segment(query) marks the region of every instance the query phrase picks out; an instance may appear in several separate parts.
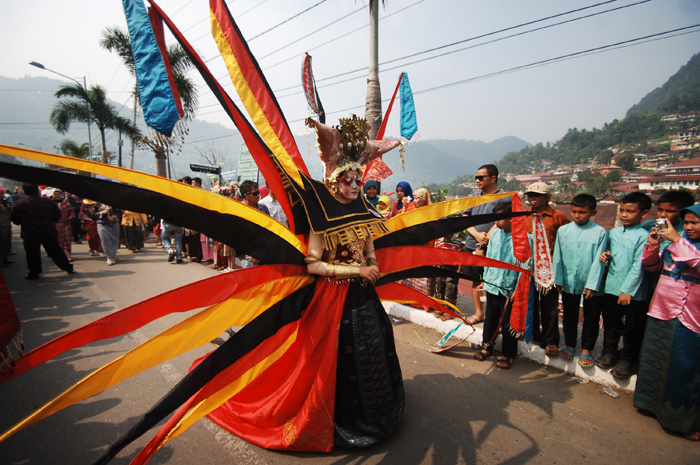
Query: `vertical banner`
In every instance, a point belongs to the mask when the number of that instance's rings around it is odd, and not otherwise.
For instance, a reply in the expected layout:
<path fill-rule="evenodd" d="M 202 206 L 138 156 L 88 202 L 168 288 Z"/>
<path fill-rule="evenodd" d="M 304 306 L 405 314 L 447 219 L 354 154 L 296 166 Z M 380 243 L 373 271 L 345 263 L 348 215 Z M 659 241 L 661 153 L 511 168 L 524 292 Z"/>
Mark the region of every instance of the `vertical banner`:
<path fill-rule="evenodd" d="M 312 57 L 307 53 L 305 53 L 302 66 L 302 84 L 307 102 L 312 111 L 319 116 L 319 122 L 325 125 L 325 114 L 317 89 L 312 70 Z"/>
<path fill-rule="evenodd" d="M 142 107 L 146 124 L 167 137 L 171 137 L 173 129 L 179 118 L 178 110 L 172 92 L 165 65 L 145 7 L 141 0 L 122 0 L 130 37 Z"/>
<path fill-rule="evenodd" d="M 401 103 L 400 120 L 400 126 L 401 136 L 409 140 L 410 140 L 417 131 L 417 121 L 413 96 L 407 74 L 404 71 L 400 84 L 400 99 Z"/>

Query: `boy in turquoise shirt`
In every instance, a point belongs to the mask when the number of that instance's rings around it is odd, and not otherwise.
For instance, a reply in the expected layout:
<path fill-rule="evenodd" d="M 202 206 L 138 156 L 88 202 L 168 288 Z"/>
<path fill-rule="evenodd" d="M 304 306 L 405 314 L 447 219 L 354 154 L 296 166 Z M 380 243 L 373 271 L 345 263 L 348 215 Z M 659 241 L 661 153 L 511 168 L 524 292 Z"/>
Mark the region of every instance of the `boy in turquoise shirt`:
<path fill-rule="evenodd" d="M 595 196 L 587 194 L 579 194 L 573 198 L 571 206 L 571 215 L 573 222 L 562 226 L 557 233 L 552 259 L 555 275 L 555 285 L 562 296 L 563 310 L 563 330 L 566 347 L 559 352 L 561 358 L 567 361 L 572 360 L 577 343 L 577 338 L 580 302 L 583 295 L 584 320 L 581 337 L 582 353 L 578 363 L 584 368 L 593 366 L 595 361 L 591 353 L 598 337 L 601 313 L 598 295 L 601 289 L 603 273 L 603 266 L 599 258 L 605 250 L 607 236 L 605 229 L 590 219 L 597 213 Z"/>
<path fill-rule="evenodd" d="M 609 265 L 608 274 L 606 282 L 603 308 L 604 340 L 603 356 L 596 361 L 596 365 L 603 369 L 612 367 L 611 374 L 618 379 L 628 379 L 635 371 L 636 365 L 641 347 L 648 304 L 648 287 L 642 283 L 644 275 L 641 262 L 641 258 L 647 238 L 647 232 L 640 224 L 651 208 L 651 199 L 643 193 L 635 192 L 627 195 L 621 200 L 619 216 L 622 226 L 611 230 L 608 234 L 608 250 L 601 255 L 600 260 Z M 623 347 L 618 361 L 618 344 L 622 335 Z"/>
<path fill-rule="evenodd" d="M 520 273 L 516 271 L 491 267 L 485 267 L 483 277 L 483 288 L 486 292 L 486 301 L 482 349 L 473 356 L 478 360 L 483 361 L 491 354 L 499 327 L 499 322 L 503 321 L 501 334 L 503 339 L 502 344 L 503 356 L 497 358 L 497 367 L 505 369 L 510 368 L 517 355 L 517 340 L 514 334 L 510 329 L 510 311 L 503 315 L 508 298 L 512 296 L 516 289 Z M 517 265 L 519 264 L 514 256 L 510 219 L 502 219 L 495 222 L 496 229 L 491 233 L 487 250 L 486 257 Z M 511 201 L 501 203 L 493 210 L 494 214 L 499 213 L 510 212 L 512 208 Z"/>

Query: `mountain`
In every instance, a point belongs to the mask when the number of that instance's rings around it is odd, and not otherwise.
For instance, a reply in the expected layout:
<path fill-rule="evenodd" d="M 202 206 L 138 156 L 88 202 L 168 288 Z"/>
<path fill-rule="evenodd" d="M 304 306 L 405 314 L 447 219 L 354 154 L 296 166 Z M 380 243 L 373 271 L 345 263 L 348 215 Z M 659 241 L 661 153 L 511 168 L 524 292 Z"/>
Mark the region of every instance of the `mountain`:
<path fill-rule="evenodd" d="M 472 140 L 420 140 L 405 145 L 405 172 L 399 160 L 399 151 L 395 150 L 384 156 L 384 160 L 394 173 L 383 182 L 383 189 L 390 190 L 400 181 L 406 181 L 416 188 L 424 184 L 447 182 L 461 175 L 472 174 L 483 164 L 492 162 L 509 152 L 517 151 L 529 145 L 526 141 L 513 137 L 505 137 L 489 143 Z M 63 139 L 71 139 L 79 143 L 87 142 L 88 138 L 86 124 L 74 124 L 66 135 L 57 134 L 49 122 L 49 116 L 56 101 L 54 95 L 59 86 L 66 85 L 65 81 L 42 77 L 29 77 L 14 79 L 0 76 L 0 142 L 10 145 L 23 145 L 49 152 L 58 153 L 58 147 Z M 181 152 L 171 155 L 172 177 L 176 178 L 192 174 L 189 164 L 208 164 L 213 157 L 224 162 L 223 171 L 236 170 L 243 141 L 237 131 L 217 124 L 195 119 L 188 124 L 189 129 Z M 297 145 L 313 178 L 320 179 L 322 175 L 322 168 L 316 152 L 315 141 L 312 134 L 308 136 L 296 136 Z M 154 155 L 149 150 L 137 149 L 135 153 L 134 169 L 149 173 L 155 173 Z M 107 131 L 107 149 L 114 154 L 118 153 L 117 134 L 112 131 Z M 125 105 L 111 102 L 123 117 L 132 119 L 133 109 Z M 123 166 L 130 166 L 130 143 L 125 141 L 122 154 Z M 99 153 L 99 134 L 93 125 L 91 136 L 94 154 Z M 145 132 L 143 121 L 139 116 L 137 125 Z"/>
<path fill-rule="evenodd" d="M 700 54 L 696 54 L 682 67 L 661 87 L 653 90 L 628 110 L 626 116 L 642 113 L 683 113 L 700 109 Z"/>

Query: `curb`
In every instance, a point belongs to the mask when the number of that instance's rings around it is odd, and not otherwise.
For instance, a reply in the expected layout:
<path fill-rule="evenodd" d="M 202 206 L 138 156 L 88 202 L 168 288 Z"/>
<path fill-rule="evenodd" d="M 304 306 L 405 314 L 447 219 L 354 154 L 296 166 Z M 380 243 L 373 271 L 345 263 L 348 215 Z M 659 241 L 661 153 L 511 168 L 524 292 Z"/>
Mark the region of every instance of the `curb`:
<path fill-rule="evenodd" d="M 579 357 L 575 355 L 572 361 L 565 361 L 559 357 L 550 357 L 545 355 L 545 351 L 539 345 L 518 341 L 518 357 L 526 358 L 547 367 L 556 369 L 587 382 L 591 381 L 599 384 L 630 392 L 634 392 L 637 376 L 633 375 L 629 380 L 616 380 L 607 370 L 603 370 L 595 366 L 584 369 L 577 364 Z M 388 315 L 434 330 L 443 335 L 454 329 L 458 324 L 455 320 L 445 321 L 439 320 L 431 314 L 421 310 L 394 302 L 382 302 Z M 469 325 L 462 325 L 451 337 L 459 339 L 469 337 L 463 344 L 467 347 L 469 342 L 480 343 L 482 339 L 482 329 L 479 323 L 473 333 Z M 496 343 L 497 349 L 500 344 L 500 338 Z M 440 339 L 436 338 L 435 346 Z"/>

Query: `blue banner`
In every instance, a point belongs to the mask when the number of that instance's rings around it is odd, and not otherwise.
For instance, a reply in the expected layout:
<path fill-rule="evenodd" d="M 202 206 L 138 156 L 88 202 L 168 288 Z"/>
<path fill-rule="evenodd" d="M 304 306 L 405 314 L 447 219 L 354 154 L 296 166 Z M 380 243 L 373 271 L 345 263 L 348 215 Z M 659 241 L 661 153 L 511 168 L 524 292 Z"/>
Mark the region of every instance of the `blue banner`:
<path fill-rule="evenodd" d="M 128 27 L 142 107 L 146 124 L 169 138 L 179 118 L 177 107 L 171 89 L 164 63 L 145 7 L 141 0 L 122 0 Z"/>
<path fill-rule="evenodd" d="M 410 140 L 417 131 L 417 122 L 413 97 L 408 77 L 404 71 L 400 86 L 400 100 L 401 104 L 400 117 L 400 128 L 401 136 L 409 140 Z"/>

